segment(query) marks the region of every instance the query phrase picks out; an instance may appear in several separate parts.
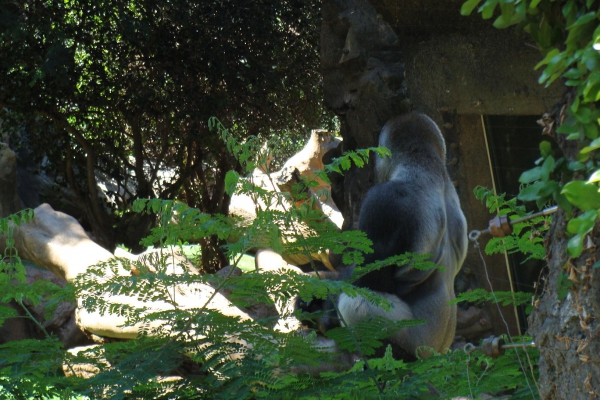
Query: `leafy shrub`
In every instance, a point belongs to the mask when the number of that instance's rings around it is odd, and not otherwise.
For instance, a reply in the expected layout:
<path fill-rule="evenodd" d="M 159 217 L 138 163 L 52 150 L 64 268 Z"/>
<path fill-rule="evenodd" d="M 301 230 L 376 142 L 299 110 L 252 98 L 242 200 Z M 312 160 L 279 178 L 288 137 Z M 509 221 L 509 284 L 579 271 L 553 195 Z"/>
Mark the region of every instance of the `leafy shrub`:
<path fill-rule="evenodd" d="M 329 281 L 285 270 L 266 272 L 251 271 L 239 276 L 216 280 L 214 276 L 193 274 L 183 263 L 179 274 L 169 273 L 174 263 L 173 250 L 189 240 L 210 235 L 242 238 L 226 247 L 228 256 L 235 266 L 241 255 L 258 243 L 275 248 L 282 248 L 281 235 L 292 235 L 296 245 L 308 252 L 315 247 L 341 253 L 346 264 L 362 264 L 364 252 L 370 251 L 370 243 L 362 232 L 335 232 L 309 204 L 283 212 L 267 209 L 257 210 L 257 218 L 250 226 L 240 227 L 227 218 L 205 214 L 182 203 L 159 200 L 139 200 L 135 205 L 137 212 L 158 212 L 161 222 L 146 240 L 161 245 L 162 251 L 147 264 L 117 258 L 91 268 L 64 291 L 54 291 L 51 295 L 74 293 L 86 310 L 120 315 L 127 325 L 140 324 L 138 338 L 126 341 L 114 340 L 74 354 L 63 349 L 56 338 L 47 333 L 45 340 L 28 340 L 0 345 L 0 394 L 7 398 L 81 397 L 121 399 L 268 398 L 340 399 L 444 397 L 513 391 L 516 398 L 531 396 L 526 376 L 516 361 L 514 353 L 493 361 L 477 352 L 467 354 L 459 350 L 409 363 L 394 360 L 389 346 L 382 358 L 371 358 L 374 350 L 391 331 L 422 322 L 377 319 L 349 328 L 334 329 L 327 334 L 340 348 L 356 354 L 357 360 L 349 369 L 340 364 L 338 352 L 331 352 L 312 331 L 283 333 L 274 329 L 275 318 L 243 320 L 207 307 L 208 301 L 181 308 L 176 301 L 179 291 L 205 284 L 215 285 L 214 294 L 221 290 L 231 291 L 230 299 L 235 306 L 242 307 L 258 303 L 272 304 L 289 301 L 294 294 L 306 300 L 337 295 L 343 291 L 350 295 L 358 294 L 386 308 L 386 301 L 367 290 L 352 286 L 351 281 Z M 250 139 L 241 145 L 214 119 L 212 127 L 219 129 L 230 150 L 251 169 L 255 143 Z M 402 265 L 409 262 L 421 268 L 432 268 L 425 256 L 405 254 L 363 267 L 353 277 L 391 263 Z M 264 196 L 289 196 L 284 193 L 269 193 L 246 183 L 233 171 L 227 177 L 228 192 L 243 191 L 257 198 Z M 347 154 L 336 160 L 327 169 L 341 172 L 353 163 L 362 167 L 370 151 L 386 152 L 378 149 L 368 149 Z M 2 301 L 17 300 L 26 294 L 33 299 L 48 296 L 47 287 L 28 287 L 21 285 L 3 297 Z M 95 373 L 87 379 L 63 375 L 63 369 L 74 371 L 83 365 Z M 4 268 L 22 281 L 25 270 L 17 263 Z M 297 227 L 304 223 L 321 235 L 305 238 Z M 136 304 L 121 304 L 116 296 L 131 296 L 141 302 Z M 170 306 L 156 310 L 146 306 L 158 300 Z M 119 267 L 137 271 L 129 276 L 117 276 Z M 12 226 L 3 222 L 0 227 L 9 234 Z M 330 372 L 315 373 L 325 366 Z M 3 288 L 9 286 L 10 280 L 4 279 Z"/>

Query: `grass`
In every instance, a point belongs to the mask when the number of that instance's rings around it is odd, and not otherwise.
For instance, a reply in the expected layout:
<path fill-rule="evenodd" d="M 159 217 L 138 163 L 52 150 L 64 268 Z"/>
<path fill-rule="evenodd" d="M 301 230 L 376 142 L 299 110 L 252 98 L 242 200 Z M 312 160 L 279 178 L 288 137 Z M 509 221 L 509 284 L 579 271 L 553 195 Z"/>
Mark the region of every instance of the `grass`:
<path fill-rule="evenodd" d="M 254 256 L 248 254 L 244 254 L 240 260 L 237 265 L 242 271 L 247 272 L 255 269 L 255 265 Z M 183 245 L 182 248 L 183 253 L 186 257 L 192 261 L 199 258 L 201 249 L 200 245 L 194 244 L 192 245 Z M 126 247 L 119 245 L 119 246 L 128 251 Z M 149 247 L 148 250 L 152 249 L 152 247 Z"/>
<path fill-rule="evenodd" d="M 242 271 L 247 272 L 255 269 L 255 264 L 254 257 L 245 253 L 240 260 L 237 265 Z M 200 254 L 200 249 L 201 249 L 200 245 L 192 244 L 194 245 L 183 245 L 182 250 L 184 255 L 191 260 L 199 258 Z"/>

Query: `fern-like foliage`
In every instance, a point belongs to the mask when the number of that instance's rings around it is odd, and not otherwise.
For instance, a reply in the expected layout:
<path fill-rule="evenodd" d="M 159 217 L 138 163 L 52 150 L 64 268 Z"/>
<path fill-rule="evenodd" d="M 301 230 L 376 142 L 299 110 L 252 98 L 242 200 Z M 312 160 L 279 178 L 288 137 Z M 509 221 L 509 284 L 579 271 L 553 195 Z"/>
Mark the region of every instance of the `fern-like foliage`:
<path fill-rule="evenodd" d="M 549 227 L 551 220 L 551 216 L 540 216 L 512 225 L 513 229 L 511 234 L 501 238 L 491 238 L 484 249 L 487 254 L 493 254 L 506 252 L 511 253 L 519 252 L 527 255 L 525 261 L 532 259 L 544 259 L 546 253 L 543 244 L 543 239 Z M 515 304 L 515 306 L 526 305 L 525 311 L 528 315 L 532 310 L 532 294 L 523 292 L 498 292 L 490 293 L 483 289 L 478 289 L 468 292 L 459 294 L 455 302 L 468 301 L 476 304 L 488 301 L 505 305 Z M 528 215 L 524 205 L 517 202 L 517 197 L 507 200 L 505 194 L 495 195 L 492 191 L 480 186 L 474 189 L 475 197 L 486 204 L 490 212 L 499 215 L 510 215 L 512 220 L 524 217 Z"/>
<path fill-rule="evenodd" d="M 526 310 L 528 314 L 532 311 L 532 301 L 533 297 L 532 293 L 518 292 L 494 291 L 493 293 L 481 288 L 477 288 L 471 291 L 460 293 L 452 303 L 456 304 L 460 302 L 467 302 L 477 304 L 489 301 L 493 303 L 498 303 L 504 306 L 511 305 L 519 306 L 522 305 L 527 305 Z"/>
<path fill-rule="evenodd" d="M 545 234 L 549 227 L 551 217 L 547 216 L 540 216 L 527 221 L 522 222 L 512 225 L 513 231 L 511 234 L 501 238 L 491 238 L 488 242 L 485 248 L 486 254 L 495 254 L 505 252 L 512 253 L 519 252 L 527 255 L 526 261 L 530 259 L 543 259 L 545 256 L 545 250 L 543 244 L 543 239 Z M 491 214 L 504 215 L 510 214 L 512 220 L 528 215 L 524 205 L 517 203 L 517 198 L 507 199 L 505 194 L 495 195 L 493 191 L 480 186 L 473 189 L 477 200 L 484 201 Z"/>
<path fill-rule="evenodd" d="M 158 213 L 161 219 L 144 243 L 157 246 L 156 253 L 135 261 L 116 258 L 91 268 L 64 291 L 55 291 L 53 301 L 76 297 L 80 307 L 91 313 L 110 314 L 124 330 L 133 331 L 134 339 L 123 341 L 117 339 L 75 352 L 66 352 L 54 336 L 48 335 L 45 340 L 14 342 L 0 345 L 0 398 L 59 398 L 154 399 L 291 399 L 340 399 L 452 397 L 497 393 L 526 386 L 524 375 L 511 355 L 497 360 L 488 359 L 477 353 L 451 352 L 410 363 L 394 360 L 389 347 L 382 358 L 371 358 L 384 339 L 399 330 L 424 321 L 389 321 L 379 317 L 353 327 L 330 330 L 325 339 L 313 331 L 282 332 L 273 328 L 280 316 L 268 316 L 254 320 L 225 314 L 210 307 L 210 300 L 226 291 L 232 306 L 243 310 L 261 303 L 271 305 L 285 303 L 295 296 L 304 300 L 333 298 L 343 292 L 350 296 L 359 295 L 385 309 L 391 307 L 387 301 L 369 290 L 353 286 L 352 282 L 364 274 L 388 265 L 409 266 L 420 269 L 439 268 L 431 264 L 426 255 L 401 255 L 365 266 L 363 254 L 370 251 L 371 243 L 362 232 L 337 232 L 320 211 L 313 208 L 307 196 L 304 205 L 283 210 L 276 205 L 290 204 L 305 195 L 312 182 L 304 182 L 290 194 L 265 191 L 234 173 L 229 173 L 226 184 L 228 193 L 244 193 L 256 200 L 256 220 L 246 225 L 231 217 L 204 214 L 177 201 L 139 200 L 134 204 L 135 211 Z M 343 255 L 344 263 L 357 266 L 352 277 L 345 281 L 329 281 L 287 270 L 251 271 L 238 276 L 200 275 L 181 253 L 183 243 L 213 235 L 230 240 L 226 249 L 232 265 L 236 265 L 242 254 L 256 247 L 269 247 L 281 252 L 310 253 L 326 249 Z M 4 301 L 26 299 L 35 304 L 42 299 L 49 301 L 48 289 L 42 284 L 28 288 L 18 284 L 10 289 L 10 282 L 24 282 L 25 269 L 2 265 L 7 274 L 0 274 Z M 216 119 L 211 119 L 211 127 L 220 131 L 228 147 L 249 172 L 262 161 L 255 159 L 258 143 L 251 138 L 240 144 Z M 327 171 L 344 171 L 352 165 L 363 166 L 372 151 L 386 155 L 383 149 L 368 149 L 347 154 L 337 159 Z M 0 307 L 5 317 L 14 316 L 13 308 Z M 343 357 L 355 357 L 356 362 L 348 369 Z M 333 349 L 334 344 L 349 354 L 343 356 Z M 181 300 L 195 297 L 197 301 L 186 303 Z M 87 379 L 74 377 L 87 371 Z M 326 173 L 320 173 L 319 178 L 327 180 Z"/>

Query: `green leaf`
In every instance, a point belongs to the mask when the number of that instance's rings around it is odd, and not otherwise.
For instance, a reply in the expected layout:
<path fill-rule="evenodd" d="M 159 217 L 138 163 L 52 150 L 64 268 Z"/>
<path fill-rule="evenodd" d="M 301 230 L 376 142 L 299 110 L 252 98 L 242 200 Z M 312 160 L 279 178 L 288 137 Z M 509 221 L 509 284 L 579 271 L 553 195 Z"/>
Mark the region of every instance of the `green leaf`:
<path fill-rule="evenodd" d="M 148 199 L 138 199 L 134 201 L 133 206 L 132 208 L 134 212 L 138 213 L 143 212 L 146 206 L 147 200 Z"/>
<path fill-rule="evenodd" d="M 585 164 L 581 162 L 577 161 L 570 161 L 567 166 L 570 171 L 579 171 L 584 169 L 585 168 Z"/>
<path fill-rule="evenodd" d="M 545 197 L 553 191 L 556 187 L 556 182 L 550 181 L 538 181 L 522 189 L 519 193 L 517 197 L 520 201 L 535 201 Z"/>
<path fill-rule="evenodd" d="M 595 91 L 593 89 L 599 85 L 600 85 L 600 71 L 594 71 L 588 78 L 586 81 L 586 85 L 583 92 L 584 97 L 586 101 L 596 101 L 597 87 Z"/>
<path fill-rule="evenodd" d="M 20 226 L 21 224 L 21 218 L 16 214 L 13 214 L 9 215 L 10 220 L 17 226 Z"/>
<path fill-rule="evenodd" d="M 540 152 L 543 158 L 553 154 L 552 147 L 551 143 L 548 141 L 541 141 L 539 145 Z"/>
<path fill-rule="evenodd" d="M 572 68 L 563 74 L 563 78 L 564 77 L 568 79 L 578 79 L 587 73 L 585 71 L 578 68 Z"/>
<path fill-rule="evenodd" d="M 590 232 L 593 228 L 599 213 L 595 210 L 589 210 L 582 214 L 577 217 L 570 220 L 567 225 L 567 231 L 572 234 L 579 234 L 584 235 Z"/>
<path fill-rule="evenodd" d="M 534 9 L 537 8 L 537 7 L 541 0 L 532 0 L 529 6 L 530 9 Z"/>
<path fill-rule="evenodd" d="M 567 247 L 568 253 L 570 257 L 575 257 L 579 256 L 582 252 L 583 248 L 583 241 L 585 237 L 584 235 L 577 234 L 570 238 Z"/>
<path fill-rule="evenodd" d="M 562 125 L 558 127 L 556 131 L 557 133 L 566 134 L 571 134 L 575 133 L 579 134 L 580 130 L 580 125 L 576 118 L 574 116 L 570 115 L 565 119 L 565 120 Z"/>
<path fill-rule="evenodd" d="M 597 22 L 597 20 L 595 12 L 591 12 L 580 17 L 574 20 L 574 21 L 568 28 L 569 33 L 565 42 L 567 46 L 566 48 L 567 52 L 571 52 L 577 49 L 584 47 L 589 41 L 589 33 L 588 24 L 594 21 Z M 568 23 L 573 21 L 570 17 L 567 21 Z"/>
<path fill-rule="evenodd" d="M 538 69 L 544 65 L 548 64 L 554 57 L 560 53 L 560 52 L 557 48 L 554 49 L 547 53 L 546 57 L 534 67 L 534 69 Z"/>
<path fill-rule="evenodd" d="M 598 126 L 595 122 L 591 122 L 584 125 L 585 136 L 589 139 L 595 140 L 597 139 L 599 135 L 599 131 Z M 598 89 L 600 89 L 600 85 L 599 84 Z"/>
<path fill-rule="evenodd" d="M 540 23 L 541 25 L 539 28 L 538 40 L 542 48 L 550 48 L 553 43 L 553 27 L 545 17 Z"/>
<path fill-rule="evenodd" d="M 570 203 L 584 211 L 591 210 L 596 210 L 600 208 L 600 194 L 596 185 L 587 183 L 583 181 L 573 181 L 566 184 L 563 188 L 561 193 L 565 194 Z"/>
<path fill-rule="evenodd" d="M 481 6 L 479 10 L 482 14 L 482 18 L 485 19 L 489 19 L 493 16 L 494 12 L 495 9 L 498 3 L 498 0 L 486 0 L 486 2 Z"/>
<path fill-rule="evenodd" d="M 469 0 L 464 3 L 463 4 L 460 11 L 461 15 L 466 16 L 470 15 L 472 12 L 477 6 L 481 1 L 482 0 Z"/>
<path fill-rule="evenodd" d="M 578 121 L 582 123 L 583 124 L 587 124 L 591 122 L 592 118 L 592 111 L 589 107 L 585 106 L 580 106 L 578 110 L 574 114 Z"/>
<path fill-rule="evenodd" d="M 534 168 L 523 172 L 519 178 L 519 182 L 527 184 L 536 181 L 540 179 L 542 174 L 542 170 L 539 166 Z"/>
<path fill-rule="evenodd" d="M 598 139 L 593 140 L 589 145 L 583 148 L 580 152 L 580 153 L 585 154 L 600 148 L 600 138 L 596 138 Z"/>
<path fill-rule="evenodd" d="M 597 51 L 593 49 L 588 49 L 590 50 L 587 50 L 582 58 L 584 61 L 585 66 L 589 71 L 593 71 L 598 69 L 599 67 L 600 69 L 600 55 Z"/>
<path fill-rule="evenodd" d="M 351 152 L 347 154 L 355 164 L 357 167 L 362 168 L 364 165 L 364 161 L 358 154 Z"/>
<path fill-rule="evenodd" d="M 569 15 L 573 9 L 573 8 L 575 4 L 575 0 L 568 0 L 564 6 L 563 7 L 562 12 L 565 17 Z"/>
<path fill-rule="evenodd" d="M 497 17 L 493 24 L 493 26 L 497 29 L 505 29 L 511 26 L 511 18 L 506 16 L 502 14 L 498 17 Z"/>
<path fill-rule="evenodd" d="M 580 98 L 581 97 L 577 96 L 574 101 L 571 107 L 571 110 L 574 114 L 579 109 L 580 103 Z"/>
<path fill-rule="evenodd" d="M 600 170 L 596 170 L 590 177 L 587 182 L 587 183 L 591 183 L 600 181 Z"/>
<path fill-rule="evenodd" d="M 550 174 L 554 168 L 555 164 L 555 160 L 552 156 L 548 156 L 544 161 L 544 162 L 541 167 L 541 179 L 546 180 L 548 180 Z"/>
<path fill-rule="evenodd" d="M 585 14 L 577 19 L 571 26 L 567 27 L 568 30 L 571 30 L 572 28 L 585 25 L 593 21 L 597 18 L 596 16 L 596 12 L 587 12 L 589 13 Z"/>
<path fill-rule="evenodd" d="M 225 180 L 225 189 L 226 193 L 230 196 L 232 196 L 235 191 L 236 188 L 239 180 L 239 174 L 235 171 L 231 170 L 226 173 Z"/>
<path fill-rule="evenodd" d="M 590 158 L 590 154 L 588 153 L 586 154 L 582 153 L 578 153 L 576 157 L 578 161 L 583 163 L 588 162 L 588 161 Z"/>
<path fill-rule="evenodd" d="M 567 199 L 565 195 L 561 193 L 555 192 L 553 196 L 553 198 L 557 205 L 566 212 L 568 219 L 571 216 L 573 207 L 572 205 Z"/>
<path fill-rule="evenodd" d="M 545 82 L 548 87 L 553 81 L 559 77 L 565 67 L 565 53 L 559 53 L 549 61 L 541 76 L 539 77 L 538 82 L 541 84 Z"/>
<path fill-rule="evenodd" d="M 544 185 L 539 189 L 538 195 L 540 196 L 538 200 L 543 199 L 544 199 L 549 196 L 558 191 L 559 187 L 558 183 L 554 181 L 550 180 L 546 181 L 541 181 Z"/>

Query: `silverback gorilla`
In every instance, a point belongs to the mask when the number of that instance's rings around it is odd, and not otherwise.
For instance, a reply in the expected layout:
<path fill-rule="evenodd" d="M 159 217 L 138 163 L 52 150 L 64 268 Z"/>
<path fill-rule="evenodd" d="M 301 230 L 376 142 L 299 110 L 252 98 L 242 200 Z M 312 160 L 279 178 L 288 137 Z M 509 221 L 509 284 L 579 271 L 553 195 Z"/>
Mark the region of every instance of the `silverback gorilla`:
<path fill-rule="evenodd" d="M 373 244 L 374 253 L 365 255 L 365 264 L 407 252 L 431 255 L 433 261 L 443 268 L 436 268 L 424 271 L 407 266 L 388 266 L 365 275 L 356 282 L 357 286 L 371 289 L 387 299 L 393 306 L 387 312 L 358 296 L 353 298 L 343 294 L 339 297 L 338 305 L 344 321 L 350 326 L 370 317 L 381 316 L 394 320 L 425 319 L 427 323 L 414 327 L 404 328 L 388 339 L 394 349 L 394 354 L 404 358 L 413 358 L 418 347 L 427 346 L 439 352 L 448 348 L 453 340 L 456 324 L 456 306 L 448 303 L 455 298 L 454 279 L 465 259 L 467 246 L 466 223 L 456 191 L 448 175 L 445 164 L 445 143 L 442 135 L 436 124 L 428 117 L 421 114 L 411 113 L 390 120 L 382 129 L 378 145 L 390 149 L 392 156 L 385 158 L 377 157 L 375 168 L 377 183 L 366 195 L 359 214 L 359 229 L 365 232 Z"/>

